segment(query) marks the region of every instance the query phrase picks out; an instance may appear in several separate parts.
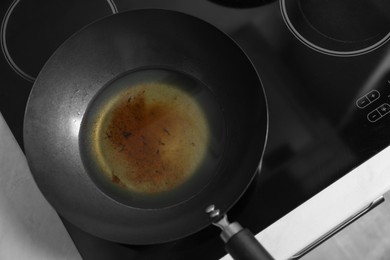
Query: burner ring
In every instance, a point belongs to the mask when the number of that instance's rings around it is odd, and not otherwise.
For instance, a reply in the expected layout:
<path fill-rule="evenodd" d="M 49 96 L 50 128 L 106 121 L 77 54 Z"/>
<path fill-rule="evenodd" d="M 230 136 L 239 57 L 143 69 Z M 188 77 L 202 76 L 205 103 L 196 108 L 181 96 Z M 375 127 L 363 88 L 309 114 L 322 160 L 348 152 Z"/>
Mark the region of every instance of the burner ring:
<path fill-rule="evenodd" d="M 21 1 L 22 0 L 14 0 L 9 7 L 6 12 L 1 24 L 0 32 L 1 36 L 0 43 L 2 52 L 7 62 L 12 69 L 20 76 L 24 79 L 31 82 L 35 82 L 36 77 L 27 72 L 22 69 L 12 57 L 7 44 L 7 27 L 9 23 L 10 18 L 13 13 L 15 9 Z M 118 9 L 116 5 L 113 0 L 106 0 L 107 4 L 108 4 L 112 14 L 114 14 L 118 13 Z"/>
<path fill-rule="evenodd" d="M 307 16 L 303 13 L 300 0 L 280 0 L 280 8 L 283 19 L 288 28 L 295 37 L 306 46 L 320 53 L 332 56 L 347 57 L 356 56 L 366 54 L 375 50 L 387 43 L 390 39 L 390 32 L 389 19 L 386 19 L 386 23 L 384 23 L 386 29 L 375 35 L 361 39 L 339 39 L 322 31 L 310 21 Z M 335 34 L 341 35 L 340 30 Z"/>

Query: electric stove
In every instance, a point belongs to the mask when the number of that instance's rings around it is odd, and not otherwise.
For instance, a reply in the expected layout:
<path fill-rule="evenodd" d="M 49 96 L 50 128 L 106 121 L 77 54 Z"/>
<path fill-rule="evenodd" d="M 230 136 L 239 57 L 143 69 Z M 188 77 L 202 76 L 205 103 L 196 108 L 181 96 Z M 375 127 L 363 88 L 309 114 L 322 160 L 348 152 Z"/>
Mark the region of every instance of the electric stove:
<path fill-rule="evenodd" d="M 385 17 L 390 17 L 390 9 L 388 4 L 378 7 L 359 1 L 359 8 L 350 13 L 350 7 L 357 1 L 333 1 L 333 5 L 320 6 L 326 1 L 310 1 L 318 4 L 311 4 L 302 0 L 260 1 L 242 7 L 236 4 L 223 5 L 223 1 L 159 0 L 138 1 L 132 0 L 35 0 L 5 0 L 0 3 L 0 12 L 2 17 L 0 66 L 2 83 L 0 89 L 0 110 L 22 149 L 23 116 L 29 93 L 38 74 L 45 62 L 60 44 L 81 28 L 96 20 L 123 11 L 142 8 L 160 8 L 180 11 L 200 18 L 216 26 L 233 38 L 243 49 L 256 67 L 266 92 L 270 115 L 268 140 L 261 168 L 249 188 L 228 214 L 230 220 L 238 221 L 254 233 L 258 233 L 382 150 L 390 144 L 390 64 L 389 21 Z M 164 244 L 137 246 L 114 243 L 89 235 L 62 218 L 65 226 L 81 255 L 85 259 L 218 259 L 225 255 L 224 246 L 219 237 L 219 230 L 212 226 L 186 238 Z M 338 21 L 339 17 L 346 17 L 346 22 Z M 355 23 L 359 19 L 364 26 Z"/>

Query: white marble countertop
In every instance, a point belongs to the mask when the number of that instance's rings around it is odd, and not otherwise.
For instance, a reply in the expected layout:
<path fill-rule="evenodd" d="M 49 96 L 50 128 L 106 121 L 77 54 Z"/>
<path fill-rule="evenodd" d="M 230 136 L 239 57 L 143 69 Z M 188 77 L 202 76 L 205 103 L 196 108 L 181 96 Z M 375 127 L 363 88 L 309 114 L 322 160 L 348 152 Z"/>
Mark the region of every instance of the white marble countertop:
<path fill-rule="evenodd" d="M 26 259 L 33 260 L 52 260 L 69 259 L 76 260 L 81 258 L 70 237 L 55 211 L 44 198 L 35 183 L 30 172 L 24 155 L 0 113 L 0 260 L 22 260 Z"/>
<path fill-rule="evenodd" d="M 4 260 L 13 259 L 45 260 L 60 259 L 81 259 L 79 254 L 66 230 L 55 211 L 46 201 L 33 180 L 24 155 L 0 113 L 0 259 Z M 273 256 L 277 260 L 285 260 L 292 256 L 383 194 L 390 189 L 390 146 L 297 208 L 255 236 Z M 225 256 L 224 260 L 232 258 Z"/>

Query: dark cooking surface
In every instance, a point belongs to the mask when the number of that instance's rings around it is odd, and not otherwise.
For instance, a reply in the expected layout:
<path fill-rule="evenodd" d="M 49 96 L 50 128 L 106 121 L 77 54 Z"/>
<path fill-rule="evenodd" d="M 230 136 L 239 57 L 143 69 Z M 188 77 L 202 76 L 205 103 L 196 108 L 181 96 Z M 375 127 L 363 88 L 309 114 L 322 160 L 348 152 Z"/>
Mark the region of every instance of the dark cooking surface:
<path fill-rule="evenodd" d="M 318 53 L 306 47 L 293 37 L 283 22 L 277 2 L 251 9 L 232 9 L 221 7 L 202 1 L 136 1 L 114 0 L 119 11 L 143 7 L 160 7 L 182 11 L 195 15 L 212 23 L 229 34 L 242 46 L 257 68 L 264 85 L 268 100 L 270 115 L 269 137 L 261 172 L 240 201 L 229 214 L 230 220 L 237 220 L 256 233 L 265 228 L 339 178 L 390 144 L 390 135 L 387 129 L 390 124 L 389 107 L 390 83 L 390 47 L 388 43 L 375 51 L 361 56 L 345 58 L 333 57 Z M 86 259 L 197 259 L 217 259 L 224 255 L 223 245 L 218 236 L 219 231 L 214 227 L 210 227 L 192 236 L 175 242 L 154 246 L 129 246 L 112 243 L 90 236 L 64 221 L 67 228 L 82 256 Z M 21 146 L 22 144 L 22 127 L 24 108 L 32 84 L 14 72 L 2 55 L 0 61 L 2 83 L 0 90 L 0 110 Z M 13 48 L 38 52 L 37 48 L 27 48 L 26 41 L 20 42 L 13 38 Z M 1 16 L 3 17 L 11 1 L 2 1 L 0 5 Z M 32 74 L 41 68 L 29 68 L 25 65 L 25 70 Z M 59 39 L 68 37 L 57 35 L 58 29 L 53 27 L 53 35 Z M 74 7 L 71 12 L 75 17 L 82 15 L 73 10 L 82 10 Z M 37 1 L 37 8 L 45 1 Z M 17 32 L 24 32 L 23 25 Z M 70 28 L 81 27 L 85 25 L 74 26 Z M 109 7 L 107 14 L 112 11 Z"/>

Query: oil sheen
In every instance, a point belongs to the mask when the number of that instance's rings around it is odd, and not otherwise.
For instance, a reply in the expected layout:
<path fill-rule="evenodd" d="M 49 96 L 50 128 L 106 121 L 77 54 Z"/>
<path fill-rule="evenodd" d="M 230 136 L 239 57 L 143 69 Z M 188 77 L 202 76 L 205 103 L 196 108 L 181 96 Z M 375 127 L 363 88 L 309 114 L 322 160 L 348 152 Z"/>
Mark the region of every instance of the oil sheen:
<path fill-rule="evenodd" d="M 117 199 L 128 204 L 142 207 L 151 204 L 150 206 L 175 204 L 181 201 L 171 193 L 176 193 L 184 199 L 194 195 L 212 176 L 217 169 L 219 160 L 223 151 L 222 146 L 223 140 L 214 140 L 213 136 L 220 135 L 219 139 L 224 136 L 224 129 L 221 111 L 213 95 L 204 84 L 188 75 L 171 70 L 153 69 L 148 69 L 129 73 L 113 81 L 100 91 L 87 110 L 82 126 L 81 139 L 81 148 L 83 160 L 91 176 L 103 191 Z"/>

